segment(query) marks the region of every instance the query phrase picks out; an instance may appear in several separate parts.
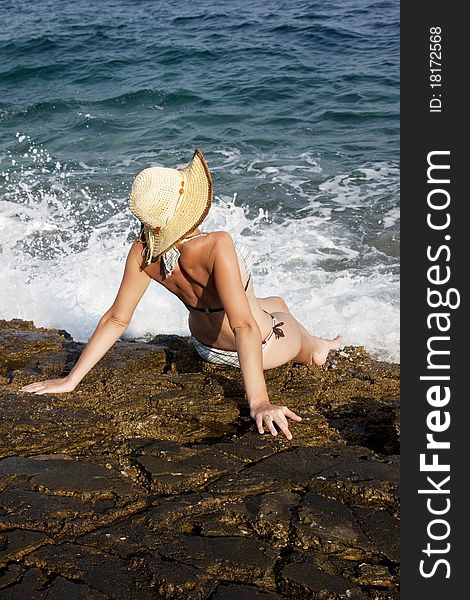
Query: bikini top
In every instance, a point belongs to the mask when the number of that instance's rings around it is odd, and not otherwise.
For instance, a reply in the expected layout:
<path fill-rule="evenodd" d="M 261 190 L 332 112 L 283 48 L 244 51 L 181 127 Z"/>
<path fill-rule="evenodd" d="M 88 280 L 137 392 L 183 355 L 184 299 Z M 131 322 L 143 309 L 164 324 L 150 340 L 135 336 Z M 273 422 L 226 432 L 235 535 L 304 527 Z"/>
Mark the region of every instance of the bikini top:
<path fill-rule="evenodd" d="M 241 261 L 244 266 L 248 276 L 244 289 L 246 293 L 251 279 L 252 261 L 251 253 L 245 245 L 238 241 L 234 241 L 234 246 Z M 191 306 L 183 302 L 188 309 L 208 314 L 225 311 L 223 307 L 218 308 L 196 307 Z M 195 238 L 209 235 L 206 233 L 201 233 L 181 240 L 181 243 L 185 243 Z M 180 254 L 178 250 L 178 259 Z"/>

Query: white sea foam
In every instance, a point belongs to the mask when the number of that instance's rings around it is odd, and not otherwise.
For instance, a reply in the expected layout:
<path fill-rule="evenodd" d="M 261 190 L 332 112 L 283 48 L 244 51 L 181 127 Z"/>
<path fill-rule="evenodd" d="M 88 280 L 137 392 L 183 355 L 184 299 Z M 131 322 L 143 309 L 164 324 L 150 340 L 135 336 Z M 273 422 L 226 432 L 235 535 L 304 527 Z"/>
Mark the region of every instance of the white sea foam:
<path fill-rule="evenodd" d="M 399 286 L 397 265 L 373 246 L 361 243 L 347 223 L 332 219 L 332 208 L 322 204 L 318 198 L 326 193 L 332 194 L 336 202 L 349 207 L 360 207 L 362 201 L 356 185 L 360 179 L 360 192 L 370 185 L 372 199 L 389 174 L 385 165 L 368 166 L 351 174 L 340 174 L 321 185 L 314 195 L 302 189 L 302 168 L 258 169 L 258 177 L 285 177 L 283 182 L 305 199 L 305 206 L 298 215 L 276 219 L 261 207 L 254 218 L 246 200 L 222 195 L 216 198 L 203 230 L 226 229 L 236 238 L 241 236 L 253 252 L 255 290 L 259 296 L 283 295 L 292 312 L 311 332 L 323 337 L 331 337 L 343 332 L 346 344 L 363 345 L 376 358 L 399 361 Z M 125 197 L 100 200 L 83 185 L 74 190 L 61 175 L 68 172 L 67 165 L 55 165 L 47 190 L 39 183 L 38 173 L 52 162 L 45 152 L 27 149 L 39 161 L 11 173 L 0 203 L 0 249 L 3 264 L 0 276 L 0 316 L 5 319 L 18 318 L 35 321 L 35 325 L 57 327 L 69 331 L 75 339 L 84 341 L 89 338 L 99 318 L 112 303 L 119 285 L 130 241 L 139 228 L 128 212 Z M 141 337 L 164 333 L 187 334 L 187 311 L 179 301 L 159 285 L 152 283 L 136 311 L 126 336 Z M 383 227 L 387 228 L 397 222 L 398 210 L 393 208 L 385 212 Z M 221 152 L 232 169 L 238 159 L 237 152 Z M 309 169 L 321 170 L 312 158 Z M 18 134 L 18 141 L 27 141 L 26 136 Z M 83 209 L 83 202 L 89 203 L 88 212 Z M 102 210 L 98 220 L 94 211 Z"/>
<path fill-rule="evenodd" d="M 384 228 L 388 228 L 393 226 L 397 223 L 400 218 L 400 212 L 399 208 L 396 207 L 391 209 L 384 215 L 383 222 L 383 224 Z"/>

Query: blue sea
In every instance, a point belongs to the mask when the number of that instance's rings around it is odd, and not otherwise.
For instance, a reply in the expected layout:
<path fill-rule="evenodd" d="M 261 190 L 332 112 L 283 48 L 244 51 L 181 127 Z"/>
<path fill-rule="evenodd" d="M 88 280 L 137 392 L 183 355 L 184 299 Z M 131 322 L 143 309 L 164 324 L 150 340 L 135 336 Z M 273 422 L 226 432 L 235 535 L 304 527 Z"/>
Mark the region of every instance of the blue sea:
<path fill-rule="evenodd" d="M 203 230 L 224 229 L 245 242 L 253 251 L 255 289 L 258 296 L 283 295 L 295 316 L 315 335 L 330 337 L 343 332 L 346 344 L 363 345 L 375 358 L 399 361 L 399 1 L 363 0 L 225 0 L 213 1 L 86 0 L 0 0 L 0 256 L 0 319 L 18 317 L 69 331 L 78 340 L 87 340 L 103 312 L 111 305 L 118 288 L 129 244 L 139 229 L 126 204 L 132 180 L 141 169 L 153 165 L 180 167 L 188 163 L 196 146 L 201 148 L 213 174 L 215 199 Z M 151 285 L 137 310 L 126 336 L 144 339 L 159 333 L 187 334 L 187 310 L 158 284 Z"/>

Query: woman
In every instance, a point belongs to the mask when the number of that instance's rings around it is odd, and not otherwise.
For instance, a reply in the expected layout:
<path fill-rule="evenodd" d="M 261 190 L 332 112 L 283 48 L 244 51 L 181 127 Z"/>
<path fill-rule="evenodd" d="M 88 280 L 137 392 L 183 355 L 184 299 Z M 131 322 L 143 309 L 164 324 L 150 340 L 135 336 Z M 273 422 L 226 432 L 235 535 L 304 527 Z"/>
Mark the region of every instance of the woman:
<path fill-rule="evenodd" d="M 129 203 L 131 211 L 141 222 L 141 234 L 130 248 L 121 285 L 113 305 L 103 316 L 75 366 L 65 378 L 26 385 L 21 390 L 37 394 L 71 392 L 126 330 L 135 309 L 152 279 L 164 286 L 184 303 L 189 311 L 189 325 L 196 351 L 206 361 L 241 367 L 251 417 L 255 420 L 259 432 L 264 434 L 263 423 L 274 436 L 278 434 L 275 424 L 289 440 L 293 438 L 286 417 L 300 422 L 302 418 L 285 406 L 278 406 L 270 403 L 262 371 L 284 364 L 291 359 L 303 364 L 324 364 L 330 350 L 339 348 L 342 337 L 326 340 L 312 336 L 291 315 L 281 297 L 256 298 L 251 275 L 251 257 L 245 246 L 232 240 L 227 232 L 202 232 L 198 228 L 208 213 L 212 198 L 212 178 L 202 152 L 197 148 L 189 165 L 182 169 L 154 167 L 143 170 L 133 182 Z"/>

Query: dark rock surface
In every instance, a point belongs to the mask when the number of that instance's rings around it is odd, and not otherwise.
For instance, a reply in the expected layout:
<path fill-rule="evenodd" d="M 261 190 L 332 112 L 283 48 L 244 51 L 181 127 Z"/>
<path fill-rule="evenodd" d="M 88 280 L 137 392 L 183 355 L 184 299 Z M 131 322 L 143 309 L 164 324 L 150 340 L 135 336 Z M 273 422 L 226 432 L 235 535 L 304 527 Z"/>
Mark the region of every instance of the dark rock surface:
<path fill-rule="evenodd" d="M 186 338 L 159 335 L 152 343 L 119 342 L 71 394 L 37 396 L 19 392 L 20 387 L 35 380 L 63 376 L 72 367 L 83 347 L 63 331 L 35 328 L 32 323 L 0 320 L 0 599 L 148 599 L 275 600 L 279 598 L 334 600 L 341 599 L 398 600 L 399 556 L 398 536 L 399 366 L 372 360 L 362 348 L 350 347 L 331 355 L 324 368 L 288 364 L 265 373 L 272 403 L 286 405 L 303 417 L 302 423 L 290 422 L 293 440 L 258 433 L 248 411 L 239 370 L 201 363 Z"/>

